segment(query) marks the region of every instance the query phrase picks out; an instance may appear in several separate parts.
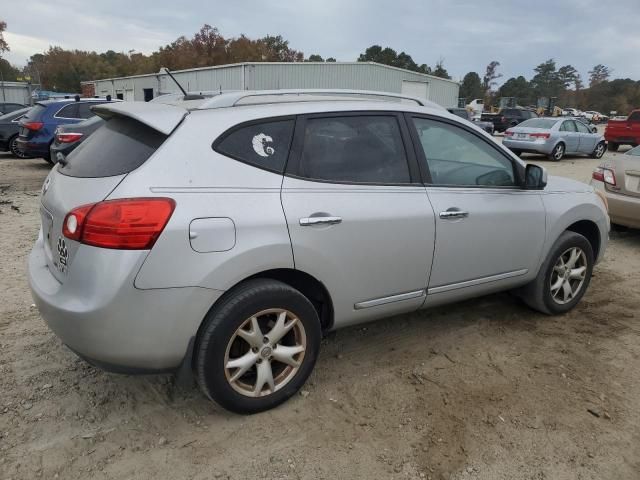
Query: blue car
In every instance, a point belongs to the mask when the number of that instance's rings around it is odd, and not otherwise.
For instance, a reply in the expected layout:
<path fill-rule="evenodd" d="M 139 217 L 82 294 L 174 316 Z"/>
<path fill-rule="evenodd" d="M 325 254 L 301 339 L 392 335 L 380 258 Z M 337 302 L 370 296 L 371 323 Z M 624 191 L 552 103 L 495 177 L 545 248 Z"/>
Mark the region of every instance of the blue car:
<path fill-rule="evenodd" d="M 60 125 L 64 125 L 78 123 L 95 115 L 89 108 L 94 105 L 108 103 L 109 100 L 97 98 L 81 99 L 70 99 L 43 101 L 37 102 L 33 108 L 20 120 L 20 131 L 16 143 L 17 147 L 27 157 L 41 157 L 53 164 L 50 154 L 50 147 L 54 139 L 56 128 Z"/>

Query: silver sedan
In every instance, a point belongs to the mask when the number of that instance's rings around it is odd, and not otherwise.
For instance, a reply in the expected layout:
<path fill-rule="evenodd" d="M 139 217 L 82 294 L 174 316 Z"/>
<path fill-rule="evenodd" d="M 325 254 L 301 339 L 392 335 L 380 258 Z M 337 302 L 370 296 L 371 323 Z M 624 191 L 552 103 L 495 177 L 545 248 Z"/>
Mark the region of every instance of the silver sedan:
<path fill-rule="evenodd" d="M 606 142 L 601 134 L 592 132 L 584 123 L 572 119 L 552 118 L 534 118 L 521 123 L 517 126 L 508 129 L 505 133 L 503 144 L 516 154 L 526 153 L 537 153 L 547 155 L 552 161 L 559 161 L 567 154 L 584 154 L 598 159 L 602 157 L 606 149 Z"/>

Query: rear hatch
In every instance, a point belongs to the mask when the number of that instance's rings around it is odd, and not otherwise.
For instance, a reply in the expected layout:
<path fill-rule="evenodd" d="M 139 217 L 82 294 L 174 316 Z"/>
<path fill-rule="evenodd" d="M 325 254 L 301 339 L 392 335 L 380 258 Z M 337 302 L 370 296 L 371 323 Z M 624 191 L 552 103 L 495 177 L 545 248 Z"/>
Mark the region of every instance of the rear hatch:
<path fill-rule="evenodd" d="M 33 108 L 31 108 L 23 118 L 19 121 L 20 127 L 19 135 L 24 139 L 28 139 L 32 137 L 34 133 L 41 129 L 43 126 L 41 122 L 42 113 L 47 109 L 43 104 L 36 104 Z"/>
<path fill-rule="evenodd" d="M 102 105 L 93 109 L 108 121 L 82 143 L 62 162 L 55 166 L 45 181 L 41 202 L 41 216 L 45 253 L 50 271 L 62 284 L 67 277 L 80 243 L 65 237 L 62 232 L 64 219 L 70 211 L 80 206 L 99 202 L 106 199 L 128 173 L 143 165 L 157 150 L 186 114 L 187 110 L 165 106 L 148 109 L 149 114 L 145 115 L 137 105 L 132 109 L 136 115 L 128 116 L 126 109 L 118 108 L 112 109 L 108 107 Z M 161 108 L 169 109 L 167 113 L 172 119 L 172 123 L 162 116 Z M 141 196 L 145 195 L 146 189 L 141 191 Z"/>

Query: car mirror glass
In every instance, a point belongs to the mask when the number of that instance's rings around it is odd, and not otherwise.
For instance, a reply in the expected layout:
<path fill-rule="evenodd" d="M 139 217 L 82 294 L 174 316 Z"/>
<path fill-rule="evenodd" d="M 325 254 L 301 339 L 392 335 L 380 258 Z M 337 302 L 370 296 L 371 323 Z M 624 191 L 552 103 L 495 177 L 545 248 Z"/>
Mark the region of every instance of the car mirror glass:
<path fill-rule="evenodd" d="M 530 189 L 544 189 L 547 183 L 547 173 L 544 168 L 534 164 L 527 164 L 525 172 L 525 188 Z"/>

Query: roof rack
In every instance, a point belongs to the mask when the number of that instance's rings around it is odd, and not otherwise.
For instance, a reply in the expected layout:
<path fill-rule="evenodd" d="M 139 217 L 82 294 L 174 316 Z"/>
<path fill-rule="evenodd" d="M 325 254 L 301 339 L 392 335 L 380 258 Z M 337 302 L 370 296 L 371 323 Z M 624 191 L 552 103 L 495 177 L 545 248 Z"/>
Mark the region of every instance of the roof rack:
<path fill-rule="evenodd" d="M 344 100 L 344 97 L 351 97 L 355 100 L 366 100 L 372 97 L 376 100 L 391 100 L 400 101 L 404 100 L 414 102 L 418 105 L 441 109 L 442 107 L 430 101 L 409 96 L 385 92 L 361 90 L 333 89 L 284 89 L 280 90 L 230 91 L 221 93 L 205 100 L 196 108 L 201 109 L 221 108 L 245 105 L 254 105 L 275 103 Z"/>

